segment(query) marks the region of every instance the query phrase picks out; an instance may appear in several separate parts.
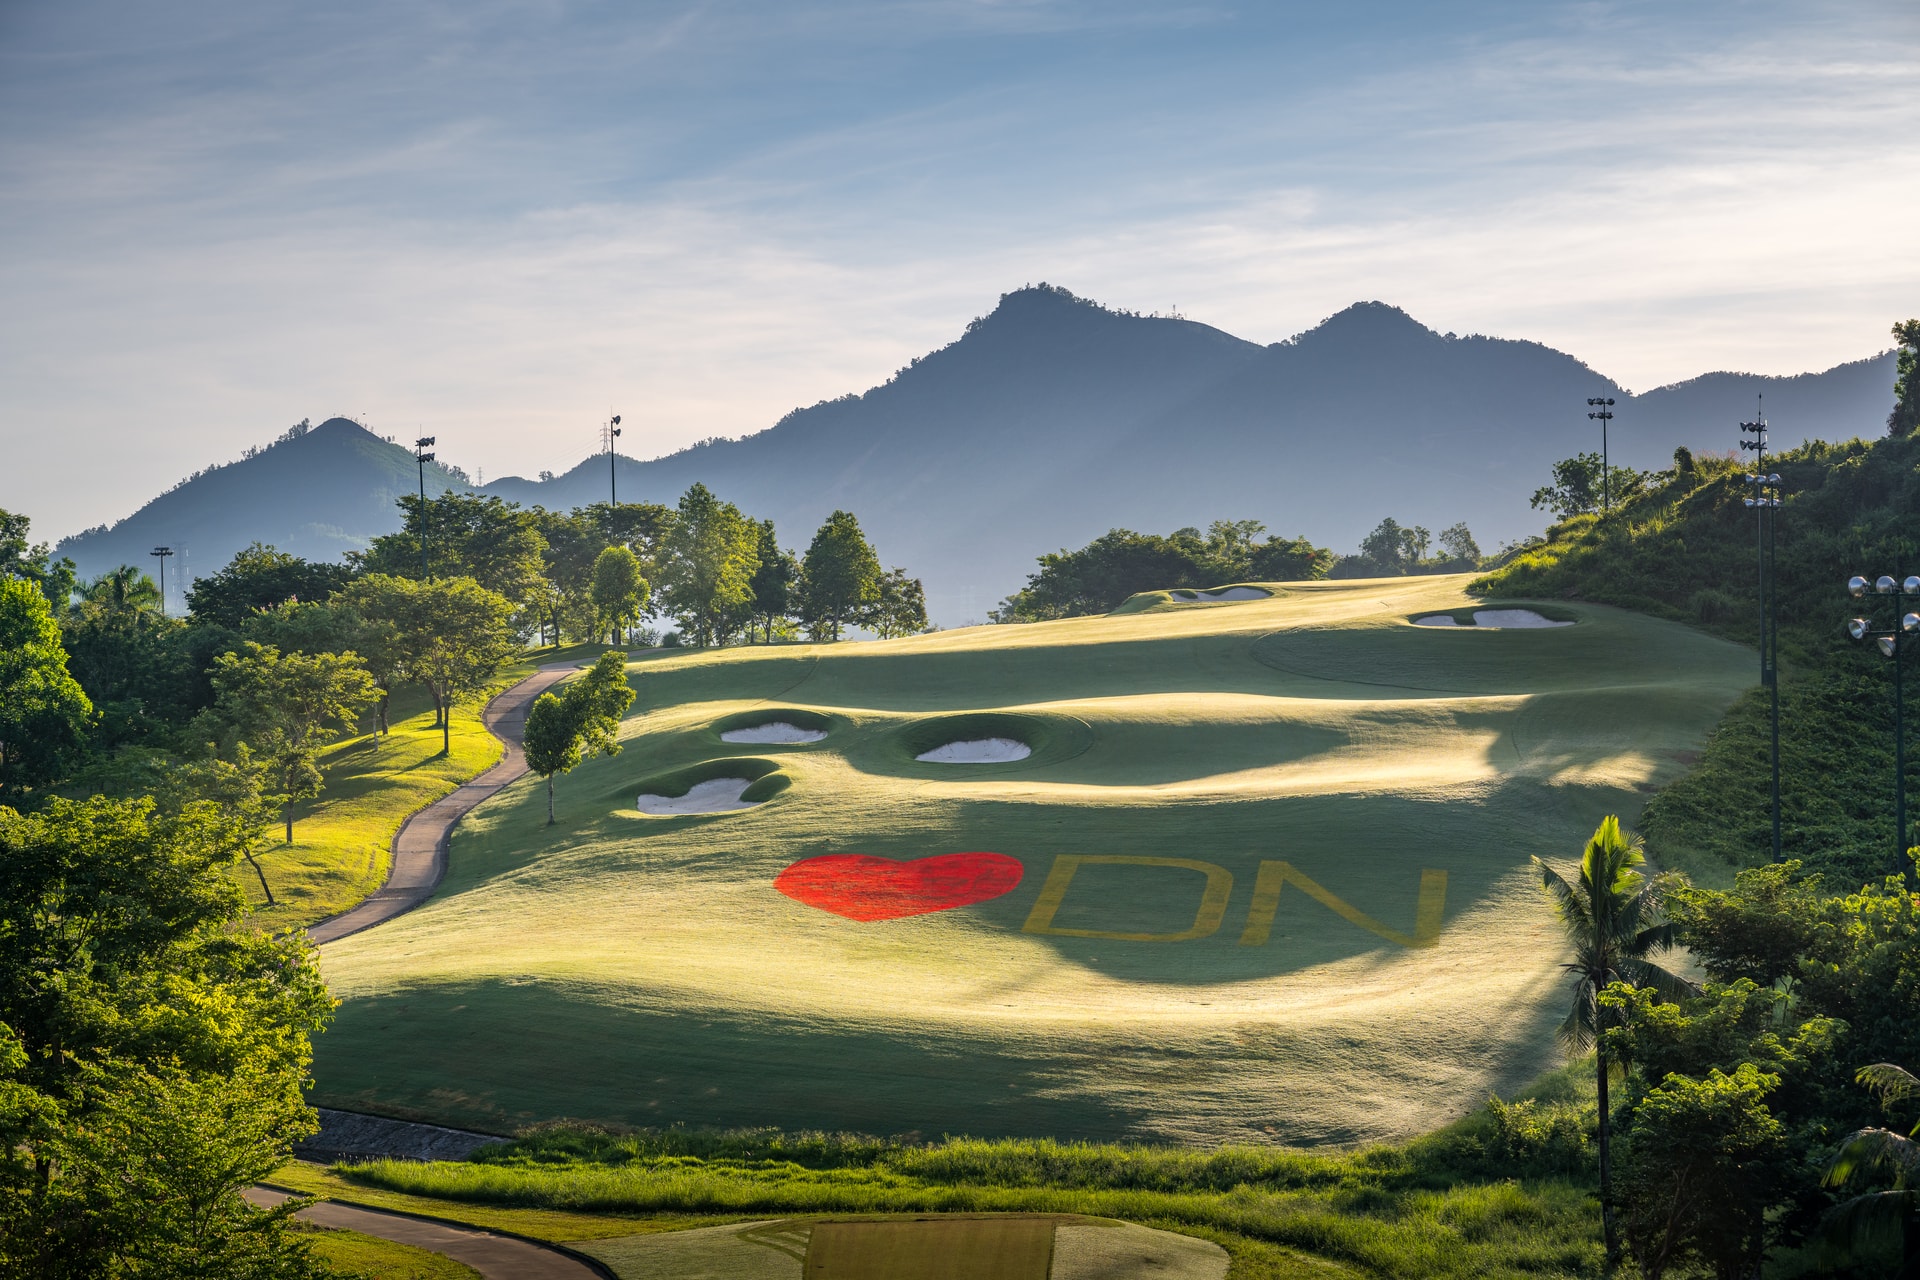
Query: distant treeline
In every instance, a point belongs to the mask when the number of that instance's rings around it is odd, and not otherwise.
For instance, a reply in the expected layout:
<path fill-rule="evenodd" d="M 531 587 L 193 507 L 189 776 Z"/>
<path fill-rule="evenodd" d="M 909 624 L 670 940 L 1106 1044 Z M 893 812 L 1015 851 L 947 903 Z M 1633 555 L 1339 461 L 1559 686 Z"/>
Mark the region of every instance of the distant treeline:
<path fill-rule="evenodd" d="M 1342 557 L 1303 538 L 1264 537 L 1266 526 L 1256 520 L 1214 521 L 1205 532 L 1188 526 L 1163 536 L 1116 528 L 1080 549 L 1040 555 L 1039 568 L 1022 590 L 1006 599 L 990 617 L 1000 623 L 1029 622 L 1109 612 L 1135 593 L 1158 590 L 1208 588 L 1236 582 L 1291 581 L 1473 571 L 1483 566 L 1483 555 L 1465 523 L 1457 524 L 1439 534 L 1438 554 L 1428 555 L 1434 540 L 1426 528 L 1404 526 L 1388 517 L 1363 540 L 1358 554 Z"/>

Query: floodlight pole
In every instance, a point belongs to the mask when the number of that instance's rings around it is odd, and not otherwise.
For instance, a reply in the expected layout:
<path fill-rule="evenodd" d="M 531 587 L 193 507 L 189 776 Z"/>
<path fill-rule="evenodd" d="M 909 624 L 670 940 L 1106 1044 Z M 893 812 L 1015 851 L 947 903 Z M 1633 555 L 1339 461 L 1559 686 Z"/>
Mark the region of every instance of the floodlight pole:
<path fill-rule="evenodd" d="M 419 475 L 420 538 L 422 581 L 430 580 L 430 573 L 428 549 L 428 526 L 429 516 L 424 487 L 424 465 L 426 461 L 435 460 L 436 455 L 428 450 L 436 443 L 436 437 L 421 437 L 416 440 L 416 456 Z"/>
<path fill-rule="evenodd" d="M 149 554 L 158 559 L 160 578 L 159 586 L 160 594 L 160 611 L 163 617 L 166 615 L 165 563 L 167 558 L 171 557 L 174 553 L 171 547 L 162 545 L 154 548 Z"/>
<path fill-rule="evenodd" d="M 1847 582 L 1850 594 L 1859 599 L 1869 593 L 1893 597 L 1895 622 L 1887 629 L 1875 629 L 1868 618 L 1858 616 L 1849 622 L 1847 631 L 1856 641 L 1875 640 L 1882 653 L 1893 661 L 1894 669 L 1895 807 L 1895 868 L 1904 877 L 1908 853 L 1904 716 L 1904 641 L 1910 633 L 1920 632 L 1920 613 L 1906 610 L 1909 600 L 1920 605 L 1920 575 L 1901 578 L 1895 575 L 1880 577 L 1871 583 L 1864 576 L 1855 576 Z"/>
<path fill-rule="evenodd" d="M 620 415 L 613 415 L 606 427 L 609 462 L 610 486 L 610 508 L 617 514 L 617 477 L 615 468 L 616 454 L 615 441 L 622 434 L 619 426 L 621 419 Z"/>
<path fill-rule="evenodd" d="M 1760 618 L 1761 679 L 1770 696 L 1771 837 L 1773 861 L 1778 862 L 1782 855 L 1780 783 L 1780 708 L 1777 660 L 1777 579 L 1776 562 L 1778 514 L 1781 503 L 1779 474 L 1766 471 L 1767 425 L 1763 412 L 1757 412 L 1755 421 L 1740 423 L 1741 432 L 1755 437 L 1752 441 L 1741 440 L 1741 449 L 1757 453 L 1757 473 L 1745 477 L 1755 492 L 1743 501 L 1756 511 L 1756 548 Z"/>
<path fill-rule="evenodd" d="M 1615 402 L 1612 398 L 1589 398 L 1586 403 L 1596 409 L 1588 414 L 1589 420 L 1600 420 L 1603 434 L 1603 514 L 1610 514 L 1610 465 L 1608 460 L 1607 425 L 1614 415 L 1611 410 Z"/>

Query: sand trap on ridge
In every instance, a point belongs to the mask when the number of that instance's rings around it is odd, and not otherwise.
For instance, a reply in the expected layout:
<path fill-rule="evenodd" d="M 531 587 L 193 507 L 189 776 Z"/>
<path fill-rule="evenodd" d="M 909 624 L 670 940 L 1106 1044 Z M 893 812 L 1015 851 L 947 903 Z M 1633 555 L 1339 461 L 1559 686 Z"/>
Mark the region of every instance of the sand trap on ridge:
<path fill-rule="evenodd" d="M 1178 602 L 1237 601 L 1271 598 L 1271 593 L 1253 587 L 1235 586 L 1214 591 L 1200 590 L 1173 590 L 1169 594 L 1172 599 Z"/>
<path fill-rule="evenodd" d="M 732 743 L 788 744 L 817 742 L 828 736 L 825 730 L 807 729 L 785 721 L 773 721 L 764 724 L 725 731 L 720 736 L 722 741 Z"/>
<path fill-rule="evenodd" d="M 915 756 L 918 761 L 942 763 L 988 763 L 1016 761 L 1031 756 L 1031 748 L 1025 743 L 1012 738 L 991 738 L 951 742 Z"/>
<path fill-rule="evenodd" d="M 1571 626 L 1573 622 L 1548 619 L 1534 611 L 1525 609 L 1496 609 L 1475 611 L 1473 626 L 1491 629 L 1515 629 L 1548 628 Z M 1414 619 L 1414 625 L 1432 627 L 1453 627 L 1462 625 L 1452 615 L 1436 614 Z"/>
<path fill-rule="evenodd" d="M 643 794 L 637 797 L 636 806 L 642 813 L 660 816 L 667 816 L 734 811 L 755 807 L 757 802 L 745 802 L 741 795 L 753 782 L 747 778 L 720 778 L 697 783 L 684 796 L 670 797 L 653 794 Z"/>

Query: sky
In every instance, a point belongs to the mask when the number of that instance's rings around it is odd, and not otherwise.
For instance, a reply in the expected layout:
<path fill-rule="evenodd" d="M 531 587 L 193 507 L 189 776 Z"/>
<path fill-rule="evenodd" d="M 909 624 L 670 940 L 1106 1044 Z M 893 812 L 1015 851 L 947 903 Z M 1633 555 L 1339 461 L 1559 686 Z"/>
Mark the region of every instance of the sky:
<path fill-rule="evenodd" d="M 1714 369 L 1799 373 L 1884 351 L 1891 322 L 1920 312 L 1920 6 L 1906 0 L 1656 3 L 1140 3 L 1135 0 L 801 0 L 299 4 L 261 1 L 0 0 L 0 507 L 29 514 L 47 539 L 119 518 L 182 477 L 306 420 L 350 415 L 383 435 L 435 434 L 441 458 L 488 477 L 566 469 L 595 448 L 601 421 L 623 414 L 623 452 L 642 457 L 767 428 L 789 409 L 873 386 L 1024 284 L 1047 280 L 1120 309 L 1181 314 L 1258 342 L 1285 339 L 1359 299 L 1392 302 L 1435 329 L 1545 341 L 1638 391 Z"/>

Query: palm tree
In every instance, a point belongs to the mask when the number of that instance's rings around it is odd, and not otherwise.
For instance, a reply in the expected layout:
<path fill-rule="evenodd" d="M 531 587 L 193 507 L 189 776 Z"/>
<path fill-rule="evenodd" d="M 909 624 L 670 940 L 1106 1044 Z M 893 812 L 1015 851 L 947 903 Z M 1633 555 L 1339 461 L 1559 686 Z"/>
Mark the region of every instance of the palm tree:
<path fill-rule="evenodd" d="M 1669 999 L 1692 992 L 1690 984 L 1648 959 L 1672 947 L 1672 926 L 1663 919 L 1657 888 L 1637 868 L 1645 863 L 1642 838 L 1624 832 L 1616 815 L 1606 816 L 1584 848 L 1578 879 L 1571 883 L 1540 858 L 1531 859 L 1555 905 L 1576 958 L 1562 967 L 1574 978 L 1572 1008 L 1557 1033 L 1570 1058 L 1596 1051 L 1599 1167 L 1603 1234 L 1609 1264 L 1619 1257 L 1618 1233 L 1613 1213 L 1610 1150 L 1609 1066 L 1603 1033 L 1608 1016 L 1597 996 L 1614 981 L 1653 989 Z"/>
<path fill-rule="evenodd" d="M 1890 1190 L 1862 1193 L 1836 1207 L 1826 1224 L 1830 1234 L 1851 1238 L 1856 1244 L 1897 1224 L 1902 1232 L 1903 1261 L 1899 1276 L 1920 1275 L 1920 1191 L 1909 1185 L 1920 1180 L 1920 1125 L 1918 1121 L 1906 1136 L 1885 1128 L 1866 1128 L 1851 1134 L 1830 1162 L 1823 1184 L 1834 1189 L 1849 1184 L 1856 1177 L 1884 1168 L 1892 1170 L 1894 1186 Z M 1890 1062 L 1861 1067 L 1855 1079 L 1879 1097 L 1884 1108 L 1920 1093 L 1920 1078 Z"/>
<path fill-rule="evenodd" d="M 84 598 L 90 603 L 100 607 L 109 613 L 144 612 L 159 606 L 159 592 L 152 579 L 134 566 L 122 565 L 87 584 L 84 589 Z"/>

